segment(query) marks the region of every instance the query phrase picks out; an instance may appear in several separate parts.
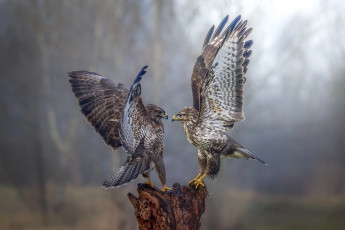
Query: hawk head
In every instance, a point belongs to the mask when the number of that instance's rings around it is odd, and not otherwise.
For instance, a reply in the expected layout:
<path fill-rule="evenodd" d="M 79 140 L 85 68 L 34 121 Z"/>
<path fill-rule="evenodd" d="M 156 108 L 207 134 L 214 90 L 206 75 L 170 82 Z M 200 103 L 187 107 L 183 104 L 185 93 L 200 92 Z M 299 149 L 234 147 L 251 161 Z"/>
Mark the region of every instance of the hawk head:
<path fill-rule="evenodd" d="M 168 116 L 166 112 L 161 108 L 157 106 L 152 104 L 148 104 L 146 107 L 146 109 L 149 115 L 152 120 L 158 121 L 158 120 L 163 118 L 168 119 Z"/>
<path fill-rule="evenodd" d="M 174 115 L 172 121 L 178 121 L 182 123 L 184 123 L 192 121 L 192 122 L 197 121 L 198 117 L 198 113 L 196 109 L 195 108 L 191 106 L 184 107 L 181 111 Z"/>

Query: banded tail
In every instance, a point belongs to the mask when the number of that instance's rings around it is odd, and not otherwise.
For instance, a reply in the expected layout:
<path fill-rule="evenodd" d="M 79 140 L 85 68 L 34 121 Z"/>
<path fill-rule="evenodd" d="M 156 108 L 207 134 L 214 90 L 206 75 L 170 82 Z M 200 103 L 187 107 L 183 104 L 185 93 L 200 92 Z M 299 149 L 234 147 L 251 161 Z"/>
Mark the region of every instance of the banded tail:
<path fill-rule="evenodd" d="M 237 148 L 237 150 L 235 150 L 233 154 L 235 156 L 230 156 L 232 157 L 239 158 L 243 158 L 248 160 L 249 159 L 253 159 L 258 161 L 266 165 L 268 165 L 267 163 L 258 157 L 257 157 L 248 150 L 244 148 Z"/>
<path fill-rule="evenodd" d="M 147 159 L 143 157 L 144 158 L 140 158 L 134 159 L 130 162 L 128 162 L 124 165 L 114 174 L 107 180 L 103 183 L 103 187 L 106 188 L 117 187 L 123 184 L 125 184 L 138 177 L 139 175 L 144 173 L 149 170 L 149 163 Z"/>
<path fill-rule="evenodd" d="M 223 155 L 227 157 L 241 159 L 251 159 L 256 160 L 266 165 L 267 165 L 267 163 L 258 157 L 253 154 L 248 150 L 241 145 L 236 141 L 230 137 L 229 138 L 227 144 L 226 144 L 221 153 Z"/>

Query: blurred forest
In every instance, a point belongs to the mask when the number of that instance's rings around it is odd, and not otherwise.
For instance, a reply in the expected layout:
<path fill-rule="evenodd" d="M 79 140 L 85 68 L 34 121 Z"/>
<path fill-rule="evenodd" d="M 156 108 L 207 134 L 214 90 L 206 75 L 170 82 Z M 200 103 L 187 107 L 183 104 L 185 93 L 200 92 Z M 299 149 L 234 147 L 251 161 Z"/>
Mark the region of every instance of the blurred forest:
<path fill-rule="evenodd" d="M 183 107 L 192 104 L 190 77 L 195 60 L 200 53 L 204 38 L 211 25 L 217 25 L 228 13 L 231 19 L 240 14 L 254 30 L 250 36 L 254 41 L 245 90 L 245 121 L 238 123 L 230 135 L 270 165 L 264 166 L 254 161 L 236 160 L 223 160 L 220 174 L 215 180 L 205 180 L 210 193 L 200 229 L 345 229 L 345 121 L 345 40 L 345 2 L 340 0 L 277 1 L 249 0 L 192 1 L 182 0 L 171 1 L 149 0 L 138 1 L 114 0 L 0 0 L 0 105 L 2 109 L 0 116 L 0 229 L 69 229 L 128 230 L 137 228 L 133 208 L 127 198 L 127 192 L 135 193 L 137 183 L 145 181 L 142 177 L 118 189 L 104 190 L 100 185 L 126 160 L 122 150 L 112 151 L 93 130 L 79 111 L 79 107 L 68 83 L 67 72 L 75 70 L 85 70 L 96 72 L 128 87 L 142 66 L 150 65 L 142 82 L 144 103 L 158 103 L 171 116 Z M 164 158 L 166 166 L 168 187 L 177 182 L 185 184 L 198 173 L 197 149 L 187 142 L 181 124 L 163 121 L 166 129 Z M 160 183 L 154 171 L 153 180 L 158 187 Z"/>

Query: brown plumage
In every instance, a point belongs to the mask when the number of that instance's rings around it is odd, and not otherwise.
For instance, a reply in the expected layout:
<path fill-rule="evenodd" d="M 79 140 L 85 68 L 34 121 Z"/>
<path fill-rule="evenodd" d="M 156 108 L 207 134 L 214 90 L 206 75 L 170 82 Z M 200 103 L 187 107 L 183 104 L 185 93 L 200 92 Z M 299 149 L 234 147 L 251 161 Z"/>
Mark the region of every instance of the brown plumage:
<path fill-rule="evenodd" d="M 253 159 L 266 163 L 255 156 L 229 136 L 228 137 L 227 132 L 234 127 L 234 123 L 244 119 L 243 104 L 243 93 L 244 84 L 246 80 L 244 76 L 247 71 L 251 50 L 252 40 L 245 41 L 252 29 L 246 29 L 247 21 L 241 21 L 239 16 L 234 19 L 227 28 L 223 30 L 228 20 L 228 16 L 226 16 L 219 25 L 215 31 L 213 25 L 207 34 L 202 48 L 202 52 L 195 63 L 191 79 L 191 85 L 193 96 L 193 106 L 188 106 L 173 116 L 173 120 L 179 121 L 183 124 L 185 133 L 189 142 L 198 147 L 198 159 L 200 170 L 199 175 L 191 181 L 195 183 L 196 187 L 203 184 L 202 179 L 207 175 L 212 178 L 218 174 L 220 166 L 220 156 L 236 158 Z"/>
<path fill-rule="evenodd" d="M 102 137 L 106 143 L 114 149 L 123 146 L 127 154 L 127 160 L 123 166 L 111 177 L 102 184 L 105 188 L 118 186 L 126 183 L 136 178 L 141 174 L 149 179 L 149 184 L 153 186 L 149 174 L 151 170 L 155 167 L 163 186 L 163 190 L 170 189 L 165 186 L 166 181 L 165 176 L 165 168 L 163 160 L 164 142 L 163 144 L 164 128 L 161 118 L 169 118 L 163 109 L 155 105 L 149 104 L 145 107 L 141 97 L 141 88 L 140 81 L 142 77 L 146 72 L 147 65 L 140 71 L 129 91 L 123 84 L 115 84 L 108 79 L 98 74 L 85 71 L 75 71 L 69 73 L 71 86 L 81 108 L 81 111 L 87 120 Z"/>

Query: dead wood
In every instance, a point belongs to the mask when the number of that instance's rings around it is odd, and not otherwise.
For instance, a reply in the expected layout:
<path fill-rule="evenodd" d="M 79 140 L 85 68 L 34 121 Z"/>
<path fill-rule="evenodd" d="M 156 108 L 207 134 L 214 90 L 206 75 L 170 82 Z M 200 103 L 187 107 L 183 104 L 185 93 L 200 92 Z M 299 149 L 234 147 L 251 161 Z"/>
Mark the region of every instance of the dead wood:
<path fill-rule="evenodd" d="M 206 188 L 201 186 L 197 189 L 193 188 L 190 186 L 182 186 L 175 182 L 171 191 L 163 192 L 155 187 L 153 188 L 145 184 L 138 184 L 137 190 L 140 196 L 136 198 L 133 194 L 129 193 L 128 196 L 135 209 L 135 213 L 140 230 L 196 230 L 200 228 L 200 219 L 205 210 L 205 200 L 208 195 L 208 192 Z"/>

